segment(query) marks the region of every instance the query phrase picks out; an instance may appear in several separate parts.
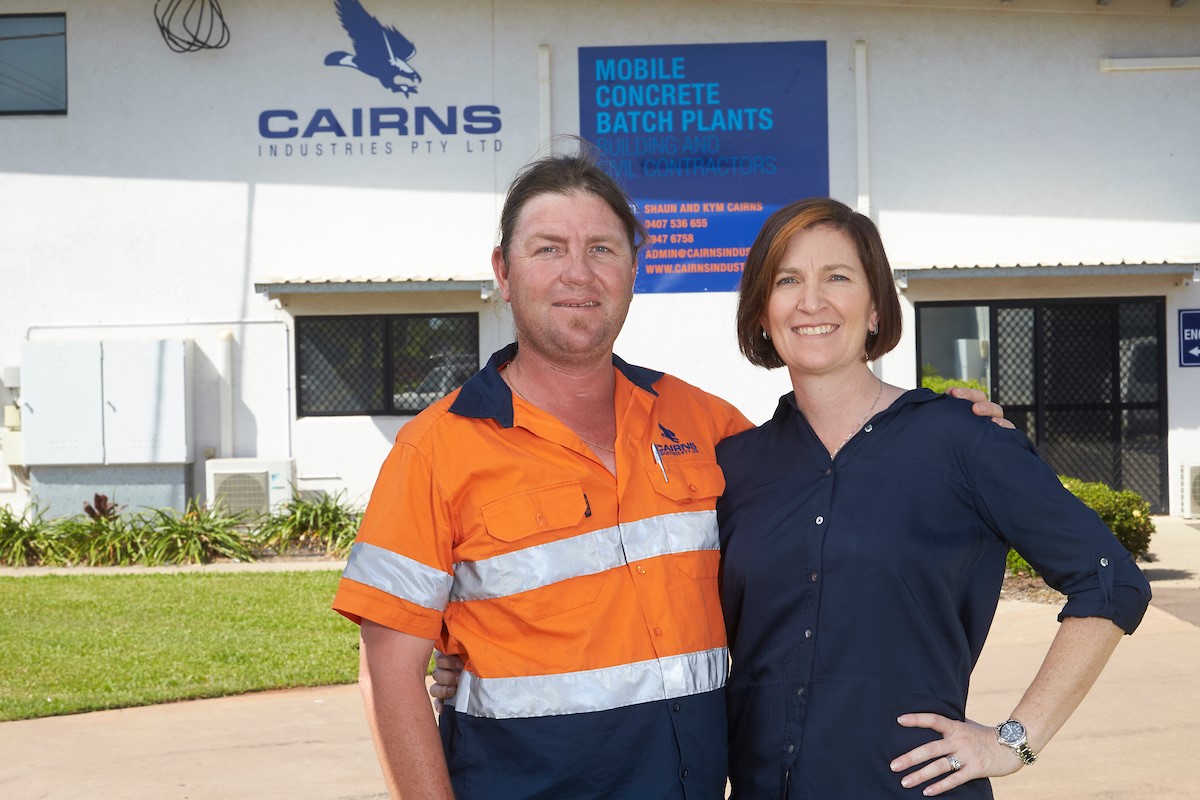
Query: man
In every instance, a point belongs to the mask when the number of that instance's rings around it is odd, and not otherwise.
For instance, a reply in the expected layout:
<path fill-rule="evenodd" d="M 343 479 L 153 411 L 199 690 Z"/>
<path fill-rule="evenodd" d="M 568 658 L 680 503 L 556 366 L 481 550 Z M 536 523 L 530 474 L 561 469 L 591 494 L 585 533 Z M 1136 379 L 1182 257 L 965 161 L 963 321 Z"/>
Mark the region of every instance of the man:
<path fill-rule="evenodd" d="M 404 427 L 381 471 L 333 607 L 362 626 L 361 687 L 380 762 L 391 794 L 408 798 L 718 798 L 724 795 L 726 768 L 724 696 L 727 655 L 717 587 L 718 548 L 714 503 L 725 485 L 713 453 L 716 442 L 751 425 L 733 406 L 668 375 L 626 364 L 611 351 L 629 309 L 642 230 L 622 190 L 586 156 L 544 158 L 524 168 L 508 191 L 492 265 L 503 297 L 512 307 L 517 343 L 497 352 L 483 370 Z M 434 643 L 465 660 L 461 686 L 441 717 L 439 747 L 423 679 Z"/>

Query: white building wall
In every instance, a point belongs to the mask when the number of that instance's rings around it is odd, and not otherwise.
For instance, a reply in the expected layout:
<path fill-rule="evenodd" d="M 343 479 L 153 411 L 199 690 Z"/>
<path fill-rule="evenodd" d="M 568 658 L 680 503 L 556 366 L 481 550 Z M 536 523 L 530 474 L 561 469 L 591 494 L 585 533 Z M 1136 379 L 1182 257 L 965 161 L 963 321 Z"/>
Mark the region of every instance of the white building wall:
<path fill-rule="evenodd" d="M 805 40 L 827 41 L 831 194 L 854 205 L 860 168 L 856 153 L 854 42 L 867 43 L 870 206 L 896 267 L 964 264 L 1200 262 L 1200 165 L 1193 136 L 1200 125 L 1200 69 L 1104 73 L 1100 59 L 1200 55 L 1200 5 L 1171 9 L 1165 0 L 1035 0 L 1031 2 L 627 2 L 366 0 L 367 8 L 414 39 L 423 83 L 412 98 L 392 97 L 357 71 L 323 66 L 325 54 L 349 45 L 329 0 L 253 3 L 224 8 L 233 38 L 226 49 L 180 55 L 167 50 L 154 26 L 151 3 L 66 1 L 70 108 L 66 117 L 0 117 L 0 366 L 16 364 L 25 338 L 125 336 L 193 338 L 197 346 L 195 441 L 198 454 L 219 446 L 218 390 L 221 332 L 234 332 L 234 455 L 295 458 L 304 486 L 365 494 L 401 418 L 295 418 L 291 315 L 369 307 L 384 312 L 481 309 L 481 343 L 487 353 L 508 339 L 509 321 L 500 304 L 458 294 L 290 295 L 277 303 L 255 292 L 254 283 L 282 279 L 375 276 L 486 280 L 502 191 L 515 171 L 539 150 L 538 46 L 550 46 L 550 129 L 558 135 L 579 130 L 577 47 L 598 45 Z M 629 361 L 667 370 L 730 399 L 755 420 L 765 420 L 788 385 L 785 375 L 749 368 L 735 352 L 732 294 L 638 295 L 617 350 Z M 504 121 L 498 134 L 389 137 L 392 153 L 370 155 L 371 137 L 350 138 L 351 152 L 299 155 L 300 140 L 262 140 L 257 119 L 265 109 L 295 109 L 303 117 L 327 107 L 347 126 L 354 108 L 497 105 Z M 1200 369 L 1178 368 L 1176 311 L 1200 306 L 1195 284 L 1134 279 L 1101 285 L 954 283 L 971 296 L 1166 295 L 1171 493 L 1177 503 L 1179 463 L 1200 460 Z M 886 380 L 912 386 L 916 371 L 911 324 L 904 342 L 880 367 Z M 0 475 L 0 502 L 24 502 L 21 486 Z M 46 11 L 39 1 L 9 0 L 4 13 Z"/>
<path fill-rule="evenodd" d="M 1178 331 L 1179 310 L 1184 309 L 1200 309 L 1200 282 L 1194 280 L 1186 289 L 1168 295 L 1166 314 L 1167 319 L 1168 421 L 1168 481 L 1172 513 L 1181 513 L 1186 506 L 1183 500 L 1185 488 L 1183 468 L 1193 464 L 1200 464 L 1200 367 L 1180 368 L 1180 337 Z"/>

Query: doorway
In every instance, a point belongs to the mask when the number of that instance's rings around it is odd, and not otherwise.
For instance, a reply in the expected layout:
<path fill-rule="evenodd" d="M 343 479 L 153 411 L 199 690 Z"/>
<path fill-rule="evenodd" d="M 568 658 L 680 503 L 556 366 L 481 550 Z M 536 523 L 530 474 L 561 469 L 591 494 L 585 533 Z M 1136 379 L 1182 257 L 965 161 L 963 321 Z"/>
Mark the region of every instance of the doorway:
<path fill-rule="evenodd" d="M 1153 513 L 1167 513 L 1167 484 L 1165 354 L 1165 298 L 1109 298 L 917 304 L 917 343 L 922 386 L 946 380 L 983 387 L 992 399 L 1004 406 L 1006 417 L 1030 436 L 1039 453 L 1059 474 L 1135 491 L 1147 500 Z"/>

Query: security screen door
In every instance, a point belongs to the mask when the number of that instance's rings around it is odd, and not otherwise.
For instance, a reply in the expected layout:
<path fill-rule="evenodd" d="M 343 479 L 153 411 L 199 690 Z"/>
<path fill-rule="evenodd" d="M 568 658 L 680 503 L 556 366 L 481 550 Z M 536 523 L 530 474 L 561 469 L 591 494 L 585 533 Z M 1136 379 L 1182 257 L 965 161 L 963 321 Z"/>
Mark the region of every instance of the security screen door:
<path fill-rule="evenodd" d="M 1005 416 L 1030 436 L 1042 456 L 1060 474 L 1135 491 L 1148 501 L 1154 513 L 1167 513 L 1166 469 L 1165 302 L 1163 298 L 1044 300 L 959 304 L 918 304 L 918 347 L 923 381 L 930 386 L 930 376 L 955 378 L 988 386 L 991 398 L 1005 407 Z"/>

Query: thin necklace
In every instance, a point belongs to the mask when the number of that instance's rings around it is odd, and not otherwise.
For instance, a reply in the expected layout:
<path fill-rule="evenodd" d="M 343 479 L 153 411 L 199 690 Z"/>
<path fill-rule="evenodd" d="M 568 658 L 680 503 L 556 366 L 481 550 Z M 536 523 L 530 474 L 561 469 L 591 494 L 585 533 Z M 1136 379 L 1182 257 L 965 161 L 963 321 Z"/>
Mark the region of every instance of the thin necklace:
<path fill-rule="evenodd" d="M 508 384 L 513 391 L 522 399 L 531 405 L 536 405 L 523 394 L 515 384 L 514 376 L 509 367 L 504 370 L 506 375 Z M 572 428 L 572 432 L 582 441 L 594 449 L 615 453 L 615 448 L 602 445 L 589 441 Z"/>
<path fill-rule="evenodd" d="M 831 461 L 837 454 L 863 426 L 871 414 L 879 400 L 882 392 L 882 380 L 880 376 L 876 376 L 879 382 L 877 393 L 871 405 L 858 423 L 834 450 L 830 454 Z"/>

